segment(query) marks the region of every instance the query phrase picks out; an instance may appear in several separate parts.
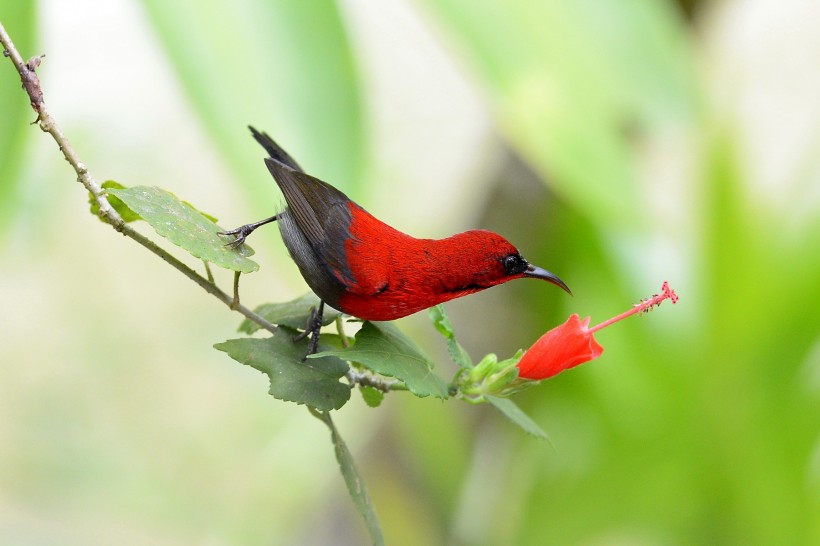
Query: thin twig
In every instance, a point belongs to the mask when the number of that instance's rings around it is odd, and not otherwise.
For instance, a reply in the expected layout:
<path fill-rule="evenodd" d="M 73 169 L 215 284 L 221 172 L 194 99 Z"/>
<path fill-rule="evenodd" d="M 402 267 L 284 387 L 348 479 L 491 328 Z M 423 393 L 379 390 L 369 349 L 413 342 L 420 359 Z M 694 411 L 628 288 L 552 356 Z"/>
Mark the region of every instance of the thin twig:
<path fill-rule="evenodd" d="M 211 269 L 208 261 L 204 260 L 203 261 L 204 267 L 206 272 L 207 278 L 210 283 L 215 283 L 215 280 Z"/>
<path fill-rule="evenodd" d="M 60 130 L 55 121 L 46 108 L 44 96 L 35 70 L 40 63 L 42 56 L 33 57 L 30 61 L 25 62 L 1 23 L 0 24 L 0 41 L 4 49 L 4 54 L 10 58 L 21 78 L 22 84 L 30 99 L 31 106 L 37 115 L 36 122 L 43 131 L 49 133 L 58 145 L 65 158 L 74 170 L 78 177 L 78 181 L 94 196 L 99 205 L 99 215 L 117 230 L 122 232 L 125 224 L 120 216 L 111 206 L 106 197 L 104 191 L 89 173 L 87 168 L 80 160 L 70 143 Z"/>
<path fill-rule="evenodd" d="M 272 333 L 276 332 L 277 326 L 271 323 L 251 310 L 242 305 L 234 305 L 234 299 L 213 283 L 204 278 L 191 268 L 149 239 L 126 224 L 127 231 L 123 230 L 123 234 L 130 237 L 149 250 L 157 255 L 197 284 L 210 294 L 214 296 L 232 309 L 237 311 L 256 324 Z"/>
<path fill-rule="evenodd" d="M 235 270 L 234 274 L 233 285 L 233 300 L 231 304 L 231 309 L 237 309 L 240 305 L 239 287 L 239 283 L 241 272 Z"/>
<path fill-rule="evenodd" d="M 130 238 L 161 258 L 229 307 L 239 312 L 249 319 L 270 332 L 275 332 L 277 327 L 252 311 L 241 305 L 233 298 L 218 288 L 214 282 L 203 277 L 165 250 L 127 224 L 110 204 L 103 189 L 96 181 L 62 132 L 46 107 L 44 96 L 35 70 L 40 63 L 42 56 L 35 57 L 25 63 L 3 26 L 0 22 L 0 41 L 5 56 L 10 58 L 21 78 L 22 84 L 30 99 L 31 105 L 37 115 L 36 121 L 42 130 L 50 134 L 59 147 L 65 159 L 71 166 L 77 175 L 77 180 L 92 194 L 99 205 L 99 216 L 117 231 Z"/>

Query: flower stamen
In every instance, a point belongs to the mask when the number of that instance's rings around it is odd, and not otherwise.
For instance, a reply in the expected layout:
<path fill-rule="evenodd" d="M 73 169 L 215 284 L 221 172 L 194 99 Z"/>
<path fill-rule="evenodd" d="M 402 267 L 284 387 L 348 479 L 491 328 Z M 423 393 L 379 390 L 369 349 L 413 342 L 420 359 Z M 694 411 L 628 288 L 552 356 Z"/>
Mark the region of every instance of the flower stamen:
<path fill-rule="evenodd" d="M 644 299 L 638 304 L 634 304 L 631 309 L 590 328 L 588 332 L 593 333 L 625 318 L 634 314 L 643 314 L 648 312 L 655 307 L 660 305 L 664 300 L 669 299 L 674 305 L 678 300 L 678 296 L 669 286 L 668 282 L 664 281 L 661 294 L 655 294 L 653 297 Z"/>

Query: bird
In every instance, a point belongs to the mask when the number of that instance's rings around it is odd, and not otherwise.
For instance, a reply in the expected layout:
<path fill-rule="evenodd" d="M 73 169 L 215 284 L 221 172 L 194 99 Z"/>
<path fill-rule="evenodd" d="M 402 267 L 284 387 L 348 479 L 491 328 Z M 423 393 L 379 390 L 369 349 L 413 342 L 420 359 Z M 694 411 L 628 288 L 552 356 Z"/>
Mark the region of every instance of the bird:
<path fill-rule="evenodd" d="M 310 332 L 317 341 L 324 304 L 357 318 L 369 321 L 389 321 L 401 318 L 450 300 L 472 294 L 509 281 L 522 278 L 541 279 L 559 287 L 571 295 L 569 287 L 556 275 L 527 261 L 515 246 L 499 234 L 481 229 L 470 230 L 441 239 L 416 238 L 391 227 L 368 212 L 335 187 L 304 172 L 297 162 L 266 133 L 249 126 L 252 136 L 268 152 L 264 162 L 284 196 L 286 207 L 272 217 L 219 234 L 236 237 L 228 244 L 233 247 L 241 245 L 252 231 L 265 224 L 277 221 L 284 244 L 305 281 L 321 302 L 304 334 Z"/>

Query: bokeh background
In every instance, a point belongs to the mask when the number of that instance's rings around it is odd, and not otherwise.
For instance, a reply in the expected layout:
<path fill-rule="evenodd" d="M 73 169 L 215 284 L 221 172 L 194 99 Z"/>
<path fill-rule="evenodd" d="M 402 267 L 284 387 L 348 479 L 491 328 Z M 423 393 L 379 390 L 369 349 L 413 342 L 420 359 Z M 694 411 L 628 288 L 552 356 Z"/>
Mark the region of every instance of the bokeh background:
<path fill-rule="evenodd" d="M 491 409 L 393 394 L 375 411 L 356 398 L 335 417 L 368 485 L 389 544 L 573 544 L 606 545 L 705 544 L 820 544 L 820 4 L 812 0 L 379 0 L 236 0 L 225 2 L 139 0 L 1 0 L 0 18 L 24 55 L 48 54 L 40 71 L 48 106 L 98 181 L 160 185 L 215 215 L 226 228 L 271 214 L 281 200 L 245 127 L 249 122 L 273 134 L 310 173 L 336 184 L 388 223 L 418 236 L 439 237 L 476 226 L 494 229 L 509 237 L 531 261 L 558 273 L 573 288 L 575 298 L 536 281 L 511 283 L 447 306 L 461 340 L 476 359 L 489 351 L 507 357 L 574 312 L 603 321 L 670 281 L 682 301 L 602 332 L 603 357 L 515 397 L 552 436 L 554 447 L 526 436 Z M 303 409 L 268 397 L 267 378 L 210 347 L 234 335 L 239 318 L 176 272 L 87 213 L 86 195 L 51 140 L 38 130 L 10 62 L 0 65 L 0 538 L 2 544 L 362 544 L 369 540 L 338 473 L 326 429 Z M 253 236 L 261 271 L 243 279 L 244 304 L 284 301 L 306 289 L 273 228 Z M 454 370 L 423 312 L 399 324 L 441 363 L 438 369 L 448 379 Z M 226 288 L 231 275 L 216 272 Z"/>

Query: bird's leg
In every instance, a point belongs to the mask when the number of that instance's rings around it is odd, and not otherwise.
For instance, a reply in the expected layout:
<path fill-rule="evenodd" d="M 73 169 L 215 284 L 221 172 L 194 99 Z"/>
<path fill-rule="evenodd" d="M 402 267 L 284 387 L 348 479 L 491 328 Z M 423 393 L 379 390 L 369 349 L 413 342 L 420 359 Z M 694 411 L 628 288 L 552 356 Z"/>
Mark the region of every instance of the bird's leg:
<path fill-rule="evenodd" d="M 299 341 L 310 335 L 310 339 L 307 353 L 305 359 L 309 355 L 316 353 L 317 351 L 320 333 L 322 325 L 324 305 L 324 301 L 321 301 L 317 311 L 317 307 L 312 307 L 310 316 L 308 319 L 305 330 L 293 337 L 293 341 Z"/>
<path fill-rule="evenodd" d="M 237 237 L 235 239 L 227 244 L 230 248 L 236 248 L 242 244 L 245 240 L 254 230 L 263 225 L 276 221 L 279 217 L 278 214 L 269 218 L 256 222 L 244 225 L 229 231 L 218 232 L 218 235 L 222 235 L 226 236 L 233 235 Z"/>

